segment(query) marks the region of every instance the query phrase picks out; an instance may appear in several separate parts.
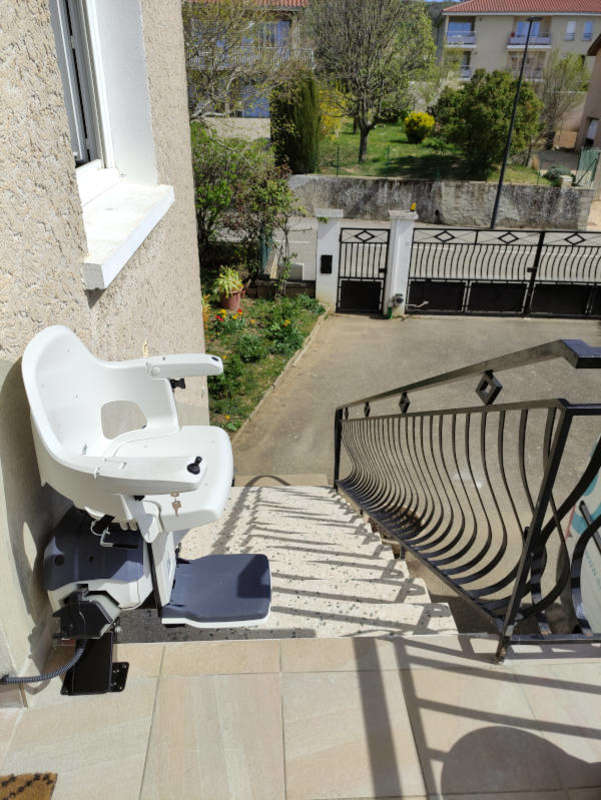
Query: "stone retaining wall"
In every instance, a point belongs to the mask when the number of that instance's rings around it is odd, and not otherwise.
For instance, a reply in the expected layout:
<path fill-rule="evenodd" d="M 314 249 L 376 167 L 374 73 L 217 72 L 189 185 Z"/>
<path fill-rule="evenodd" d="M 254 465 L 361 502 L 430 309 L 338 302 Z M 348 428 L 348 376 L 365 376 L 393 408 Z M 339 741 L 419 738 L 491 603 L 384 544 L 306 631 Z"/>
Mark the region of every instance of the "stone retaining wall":
<path fill-rule="evenodd" d="M 414 201 L 420 222 L 453 226 L 485 227 L 489 226 L 497 184 L 472 181 L 441 181 L 343 177 L 324 175 L 296 175 L 291 177 L 290 183 L 309 213 L 314 215 L 317 208 L 338 208 L 343 210 L 345 217 L 368 219 L 388 219 L 388 210 L 393 209 L 409 210 Z M 506 184 L 503 189 L 496 227 L 510 227 L 564 229 L 586 229 L 593 194 L 593 190 L 533 185 Z"/>

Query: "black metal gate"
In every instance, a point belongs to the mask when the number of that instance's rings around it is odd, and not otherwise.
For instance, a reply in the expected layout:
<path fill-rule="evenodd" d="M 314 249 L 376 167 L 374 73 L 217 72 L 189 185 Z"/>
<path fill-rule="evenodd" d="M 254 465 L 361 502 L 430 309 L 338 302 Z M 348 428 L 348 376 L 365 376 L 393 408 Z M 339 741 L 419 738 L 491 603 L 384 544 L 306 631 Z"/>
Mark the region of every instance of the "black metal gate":
<path fill-rule="evenodd" d="M 415 228 L 413 236 L 408 294 L 408 311 L 414 313 L 448 313 L 522 315 L 601 318 L 601 232 L 504 230 L 443 228 Z"/>
<path fill-rule="evenodd" d="M 340 242 L 337 296 L 337 312 L 383 313 L 384 288 L 386 279 L 389 239 L 390 232 L 388 228 L 342 228 L 340 232 Z"/>

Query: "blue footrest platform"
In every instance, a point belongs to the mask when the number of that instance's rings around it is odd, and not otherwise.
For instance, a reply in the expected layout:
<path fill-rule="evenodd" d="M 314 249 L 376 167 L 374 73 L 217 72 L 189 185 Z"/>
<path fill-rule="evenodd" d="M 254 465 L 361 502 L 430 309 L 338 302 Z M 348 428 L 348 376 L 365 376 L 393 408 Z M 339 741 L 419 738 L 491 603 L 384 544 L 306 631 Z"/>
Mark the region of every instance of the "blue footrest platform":
<path fill-rule="evenodd" d="M 163 624 L 187 624 L 196 627 L 229 627 L 251 625 L 265 620 L 269 614 L 271 595 L 271 585 L 269 561 L 265 555 L 236 554 L 232 555 L 212 555 L 190 561 L 179 560 L 175 572 L 175 581 L 169 604 L 163 606 L 160 613 Z"/>

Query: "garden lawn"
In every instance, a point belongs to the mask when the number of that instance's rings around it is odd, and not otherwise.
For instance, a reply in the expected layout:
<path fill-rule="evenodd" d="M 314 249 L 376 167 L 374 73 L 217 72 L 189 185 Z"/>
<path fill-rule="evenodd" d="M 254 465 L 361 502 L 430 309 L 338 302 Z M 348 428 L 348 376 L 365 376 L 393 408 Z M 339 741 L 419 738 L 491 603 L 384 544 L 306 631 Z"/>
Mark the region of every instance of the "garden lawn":
<path fill-rule="evenodd" d="M 243 298 L 240 312 L 233 313 L 211 306 L 205 308 L 205 331 L 207 352 L 221 356 L 224 364 L 224 375 L 209 378 L 209 402 L 211 423 L 222 427 L 231 432 L 235 432 L 250 415 L 266 391 L 271 386 L 293 354 L 299 350 L 324 309 L 317 301 L 304 295 L 293 298 L 270 300 Z"/>
<path fill-rule="evenodd" d="M 352 134 L 352 122 L 345 120 L 340 136 L 334 141 L 322 140 L 320 147 L 320 169 L 321 173 L 336 174 L 337 168 L 340 175 L 391 177 L 415 179 L 467 179 L 459 152 L 439 152 L 426 139 L 424 143 L 415 144 L 409 143 L 402 124 L 379 124 L 369 133 L 366 159 L 362 164 L 358 164 L 359 133 Z M 505 182 L 510 183 L 535 184 L 539 182 L 548 185 L 546 180 L 538 176 L 537 172 L 529 167 L 509 165 L 506 171 Z M 498 169 L 487 180 L 494 182 L 498 180 Z"/>

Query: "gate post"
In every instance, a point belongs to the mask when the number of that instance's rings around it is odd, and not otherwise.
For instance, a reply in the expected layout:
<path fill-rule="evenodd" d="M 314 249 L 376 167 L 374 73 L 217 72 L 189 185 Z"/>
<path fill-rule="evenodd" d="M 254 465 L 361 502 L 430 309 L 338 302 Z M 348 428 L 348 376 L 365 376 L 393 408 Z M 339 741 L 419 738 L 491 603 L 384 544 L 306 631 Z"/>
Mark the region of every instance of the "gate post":
<path fill-rule="evenodd" d="M 329 306 L 336 307 L 339 264 L 339 254 L 340 222 L 344 213 L 342 209 L 324 208 L 319 208 L 314 211 L 318 222 L 316 264 L 316 299 Z"/>
<path fill-rule="evenodd" d="M 395 315 L 404 314 L 408 296 L 408 285 L 411 257 L 411 250 L 414 226 L 418 217 L 417 213 L 412 211 L 390 210 L 389 215 L 391 223 L 386 284 L 384 290 L 384 299 L 383 308 L 384 314 L 391 305 Z"/>

